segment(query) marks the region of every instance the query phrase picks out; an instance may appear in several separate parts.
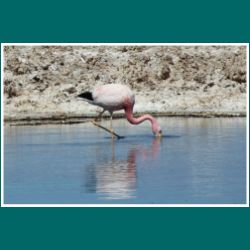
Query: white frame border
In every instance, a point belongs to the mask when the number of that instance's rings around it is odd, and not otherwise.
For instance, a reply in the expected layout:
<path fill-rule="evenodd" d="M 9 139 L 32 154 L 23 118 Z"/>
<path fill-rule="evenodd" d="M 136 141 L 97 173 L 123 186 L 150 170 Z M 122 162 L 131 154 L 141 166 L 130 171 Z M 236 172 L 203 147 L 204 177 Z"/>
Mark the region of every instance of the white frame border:
<path fill-rule="evenodd" d="M 249 76 L 249 43 L 1 43 L 1 101 L 3 98 L 4 59 L 3 55 L 5 46 L 127 46 L 131 45 L 136 46 L 246 46 L 246 54 L 247 76 L 247 88 L 246 92 L 247 96 L 247 106 L 246 125 L 247 123 L 246 140 L 246 204 L 4 204 L 4 156 L 3 152 L 4 140 L 4 106 L 2 102 L 1 107 L 1 207 L 249 207 L 249 147 L 248 149 L 249 141 Z"/>

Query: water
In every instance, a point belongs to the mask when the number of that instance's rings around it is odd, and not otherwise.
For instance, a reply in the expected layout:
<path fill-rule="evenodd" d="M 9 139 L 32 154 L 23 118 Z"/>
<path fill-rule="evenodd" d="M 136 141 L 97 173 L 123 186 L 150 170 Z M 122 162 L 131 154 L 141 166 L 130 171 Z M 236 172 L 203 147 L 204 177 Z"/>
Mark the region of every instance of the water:
<path fill-rule="evenodd" d="M 166 135 L 159 141 L 152 136 L 148 122 L 134 127 L 123 120 L 114 120 L 114 129 L 118 134 L 125 135 L 124 139 L 112 140 L 108 133 L 90 124 L 10 127 L 5 127 L 4 142 L 4 200 L 6 204 L 104 204 L 108 203 L 125 204 L 237 204 L 246 203 L 246 118 L 163 118 L 158 119 Z M 103 121 L 103 125 L 108 126 L 108 121 Z"/>

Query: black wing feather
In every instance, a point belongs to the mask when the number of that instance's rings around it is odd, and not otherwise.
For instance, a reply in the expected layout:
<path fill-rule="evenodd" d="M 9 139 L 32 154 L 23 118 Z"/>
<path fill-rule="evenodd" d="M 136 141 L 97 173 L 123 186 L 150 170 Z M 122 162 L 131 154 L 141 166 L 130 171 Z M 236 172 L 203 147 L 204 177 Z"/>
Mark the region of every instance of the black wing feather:
<path fill-rule="evenodd" d="M 87 91 L 88 92 L 85 92 L 81 94 L 80 93 L 77 97 L 85 99 L 92 101 L 93 101 L 93 97 L 91 92 Z"/>

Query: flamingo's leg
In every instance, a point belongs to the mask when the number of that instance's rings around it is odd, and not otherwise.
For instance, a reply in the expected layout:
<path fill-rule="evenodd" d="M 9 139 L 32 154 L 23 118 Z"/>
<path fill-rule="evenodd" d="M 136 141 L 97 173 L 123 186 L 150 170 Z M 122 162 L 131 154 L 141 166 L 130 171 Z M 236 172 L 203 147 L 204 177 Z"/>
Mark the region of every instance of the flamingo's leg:
<path fill-rule="evenodd" d="M 117 139 L 125 138 L 124 137 L 119 135 L 115 133 L 112 127 L 112 118 L 113 112 L 109 112 L 110 114 L 110 129 L 106 128 L 107 127 L 102 126 L 98 123 L 97 123 L 95 119 L 91 121 L 92 123 L 93 124 L 98 127 L 101 128 L 106 131 L 110 133 L 112 137 L 113 138 L 117 137 Z M 97 119 L 100 115 L 101 118 L 101 115 L 107 110 L 103 110 L 98 116 Z"/>
<path fill-rule="evenodd" d="M 114 112 L 110 112 L 110 129 L 113 130 L 112 121 L 113 117 L 112 119 L 113 113 Z"/>
<path fill-rule="evenodd" d="M 92 123 L 93 124 L 98 127 L 101 128 L 106 131 L 112 134 L 112 138 L 114 138 L 115 135 L 118 139 L 124 138 L 124 137 L 117 134 L 113 131 L 112 131 L 109 129 L 105 127 L 104 127 L 97 123 L 93 120 L 91 121 Z"/>
<path fill-rule="evenodd" d="M 112 122 L 113 118 L 112 115 L 113 117 L 113 112 L 110 112 L 110 131 L 114 132 Z M 115 137 L 113 133 L 112 134 L 112 138 L 114 138 Z"/>
<path fill-rule="evenodd" d="M 102 116 L 103 114 L 103 113 L 107 110 L 103 109 L 94 120 L 95 121 L 101 121 Z"/>

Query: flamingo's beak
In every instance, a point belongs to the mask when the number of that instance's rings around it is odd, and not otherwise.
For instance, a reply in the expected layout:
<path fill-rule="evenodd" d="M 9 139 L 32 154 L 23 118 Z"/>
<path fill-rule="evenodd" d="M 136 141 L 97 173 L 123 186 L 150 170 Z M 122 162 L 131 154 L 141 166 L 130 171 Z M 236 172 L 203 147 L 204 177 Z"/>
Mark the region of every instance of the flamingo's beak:
<path fill-rule="evenodd" d="M 157 138 L 161 138 L 162 136 L 162 130 L 160 130 L 155 134 Z"/>

